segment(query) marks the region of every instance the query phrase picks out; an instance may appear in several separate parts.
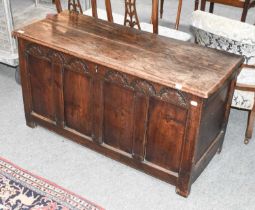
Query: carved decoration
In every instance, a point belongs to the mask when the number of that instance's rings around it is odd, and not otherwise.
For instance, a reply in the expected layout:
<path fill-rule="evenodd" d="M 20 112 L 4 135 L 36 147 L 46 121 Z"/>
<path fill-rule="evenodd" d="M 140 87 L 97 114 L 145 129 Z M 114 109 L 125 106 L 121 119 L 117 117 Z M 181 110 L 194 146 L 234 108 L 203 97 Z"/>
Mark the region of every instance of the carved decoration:
<path fill-rule="evenodd" d="M 55 52 L 53 52 L 50 56 L 52 63 L 57 64 L 63 65 L 64 63 L 64 59 L 61 53 Z"/>
<path fill-rule="evenodd" d="M 125 75 L 122 74 L 118 72 L 113 71 L 109 71 L 105 74 L 105 78 L 104 78 L 106 81 L 114 83 L 122 86 L 129 87 L 128 82 L 125 76 Z"/>
<path fill-rule="evenodd" d="M 185 108 L 189 107 L 188 106 L 187 100 L 183 94 L 183 93 L 177 90 L 174 90 L 170 88 L 164 88 L 162 89 L 161 90 L 159 94 L 159 98 L 160 96 L 161 100 L 163 100 L 167 102 L 169 102 L 176 105 L 181 106 Z"/>
<path fill-rule="evenodd" d="M 89 73 L 89 72 L 88 68 L 86 64 L 80 60 L 76 59 L 72 60 L 66 65 L 66 66 L 69 70 L 74 71 L 81 73 Z"/>
<path fill-rule="evenodd" d="M 48 60 L 48 61 L 50 60 L 47 55 L 48 55 L 49 50 L 40 46 L 36 45 L 28 45 L 25 52 L 26 52 L 26 55 L 29 55 L 40 58 L 41 59 Z"/>
<path fill-rule="evenodd" d="M 148 82 L 144 80 L 137 80 L 133 81 L 131 85 L 134 89 L 136 91 L 148 96 L 152 96 L 156 95 L 156 91 L 154 87 Z"/>
<path fill-rule="evenodd" d="M 82 14 L 83 14 L 82 8 L 80 2 L 80 0 L 68 0 L 68 10 L 73 13 Z"/>
<path fill-rule="evenodd" d="M 140 26 L 140 25 L 137 13 L 136 6 L 136 0 L 125 0 L 125 14 L 124 25 L 133 28 L 138 27 L 136 28 L 141 29 Z"/>

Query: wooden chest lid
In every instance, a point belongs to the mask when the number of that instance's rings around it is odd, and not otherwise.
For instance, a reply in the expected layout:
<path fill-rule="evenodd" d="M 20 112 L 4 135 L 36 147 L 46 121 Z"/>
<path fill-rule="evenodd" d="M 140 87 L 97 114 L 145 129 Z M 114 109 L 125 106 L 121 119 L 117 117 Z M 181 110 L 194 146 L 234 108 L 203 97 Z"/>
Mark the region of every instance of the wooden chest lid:
<path fill-rule="evenodd" d="M 207 98 L 221 87 L 233 72 L 238 70 L 243 61 L 242 57 L 198 46 L 194 44 L 171 39 L 141 31 L 114 24 L 104 21 L 81 15 L 77 16 L 71 15 L 67 12 L 63 12 L 50 18 L 42 20 L 22 28 L 14 32 L 14 36 L 40 44 L 96 63 L 140 78 L 174 88 L 178 88 L 185 92 L 196 95 L 203 98 Z"/>

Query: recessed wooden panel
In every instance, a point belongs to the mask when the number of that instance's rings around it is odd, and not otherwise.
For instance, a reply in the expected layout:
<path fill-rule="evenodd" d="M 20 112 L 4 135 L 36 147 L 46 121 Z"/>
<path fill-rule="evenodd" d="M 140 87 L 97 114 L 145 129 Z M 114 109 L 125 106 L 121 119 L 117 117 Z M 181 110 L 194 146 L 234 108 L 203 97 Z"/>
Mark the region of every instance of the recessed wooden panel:
<path fill-rule="evenodd" d="M 53 83 L 53 72 L 51 68 L 51 63 L 47 60 L 29 55 L 28 56 L 28 66 L 30 74 L 31 87 L 32 103 L 32 110 L 36 113 L 45 117 L 51 120 L 55 120 L 54 96 Z"/>
<path fill-rule="evenodd" d="M 172 171 L 178 172 L 180 160 L 181 151 L 182 143 L 184 138 L 185 130 L 185 126 L 187 115 L 187 110 L 163 101 L 160 101 L 152 97 L 150 101 L 149 114 L 149 120 L 147 136 L 146 153 L 146 160 L 150 162 Z"/>
<path fill-rule="evenodd" d="M 133 152 L 132 151 L 133 126 L 134 102 L 134 96 L 133 91 L 124 88 L 118 85 L 112 84 L 114 83 L 105 82 L 104 87 L 104 120 L 103 124 L 104 124 L 103 138 L 105 143 L 111 146 L 129 153 Z"/>
<path fill-rule="evenodd" d="M 201 122 L 200 133 L 198 139 L 197 146 L 198 148 L 195 155 L 195 162 L 199 161 L 199 160 L 206 151 L 210 146 L 218 135 L 222 131 L 224 124 L 223 125 L 225 114 L 225 107 L 227 102 L 228 96 L 228 88 L 226 87 L 217 94 L 209 98 L 207 102 L 205 108 L 204 106 Z"/>
<path fill-rule="evenodd" d="M 83 73 L 79 73 L 74 71 L 68 70 L 66 67 L 64 75 L 64 99 L 65 125 L 70 128 L 75 130 L 83 134 L 90 136 L 91 134 L 91 96 L 92 92 L 91 91 L 91 82 L 90 78 Z"/>

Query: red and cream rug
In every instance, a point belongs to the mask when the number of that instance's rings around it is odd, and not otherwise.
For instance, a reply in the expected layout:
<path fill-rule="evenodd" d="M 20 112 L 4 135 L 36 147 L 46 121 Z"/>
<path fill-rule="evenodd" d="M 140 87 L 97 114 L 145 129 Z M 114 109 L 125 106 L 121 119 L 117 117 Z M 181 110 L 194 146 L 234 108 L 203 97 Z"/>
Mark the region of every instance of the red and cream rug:
<path fill-rule="evenodd" d="M 29 172 L 24 170 L 4 159 L 0 157 L 0 210 L 18 210 L 22 209 L 27 210 L 102 210 L 104 209 L 95 204 L 58 186 L 55 184 L 44 179 L 34 175 Z"/>

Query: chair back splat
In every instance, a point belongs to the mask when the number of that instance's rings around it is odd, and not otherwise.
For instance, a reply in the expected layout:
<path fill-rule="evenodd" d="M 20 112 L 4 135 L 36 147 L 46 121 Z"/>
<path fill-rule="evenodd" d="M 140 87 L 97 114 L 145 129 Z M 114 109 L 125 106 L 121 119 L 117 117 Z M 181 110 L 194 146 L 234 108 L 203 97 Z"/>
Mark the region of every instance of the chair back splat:
<path fill-rule="evenodd" d="M 136 6 L 136 0 L 125 0 L 125 12 L 124 25 L 133 28 L 138 27 L 136 28 L 141 29 L 137 13 Z"/>
<path fill-rule="evenodd" d="M 70 12 L 74 12 L 79 14 L 83 14 L 82 6 L 81 5 L 80 0 L 68 0 L 68 9 Z M 105 5 L 107 14 L 107 18 L 109 22 L 113 22 L 113 18 L 111 4 L 110 0 L 105 0 Z M 98 14 L 97 9 L 98 11 L 97 4 L 97 0 L 91 0 L 92 14 L 92 15 L 94 18 L 98 18 Z M 62 7 L 61 2 L 60 0 L 55 0 L 56 8 L 58 13 L 62 12 L 63 11 Z"/>
<path fill-rule="evenodd" d="M 80 0 L 68 0 L 68 9 L 69 11 L 77 13 L 81 13 L 81 14 L 83 13 L 82 8 L 80 2 Z"/>

